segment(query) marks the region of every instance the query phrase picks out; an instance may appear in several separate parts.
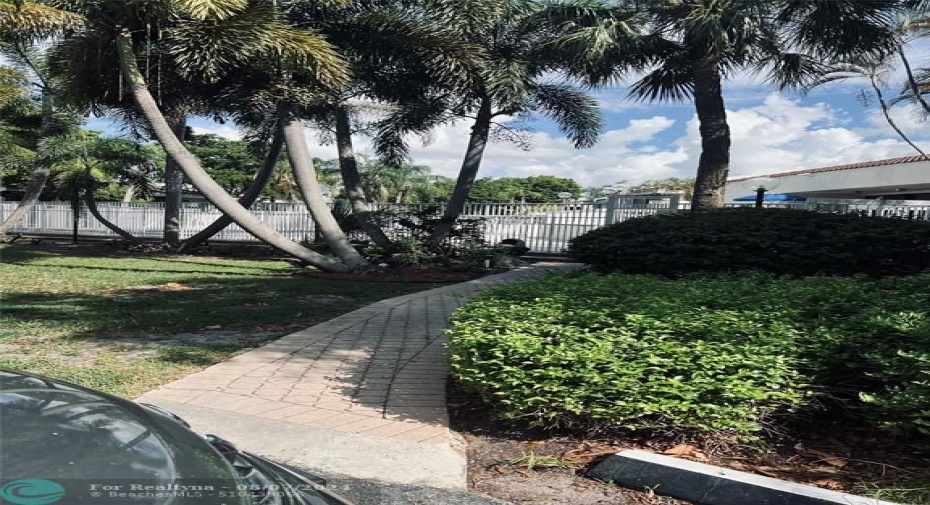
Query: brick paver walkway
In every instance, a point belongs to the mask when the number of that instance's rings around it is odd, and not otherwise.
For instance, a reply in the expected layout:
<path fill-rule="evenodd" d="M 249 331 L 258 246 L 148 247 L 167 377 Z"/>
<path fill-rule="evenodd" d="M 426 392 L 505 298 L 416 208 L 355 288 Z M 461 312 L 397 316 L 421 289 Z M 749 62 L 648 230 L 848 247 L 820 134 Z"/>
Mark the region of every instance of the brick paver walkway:
<path fill-rule="evenodd" d="M 425 444 L 447 444 L 451 442 L 446 407 L 445 387 L 447 371 L 444 329 L 453 310 L 479 291 L 497 284 L 539 277 L 549 271 L 578 268 L 571 264 L 543 263 L 501 274 L 382 301 L 290 335 L 145 394 L 139 400 L 157 403 L 159 399 L 346 433 Z"/>

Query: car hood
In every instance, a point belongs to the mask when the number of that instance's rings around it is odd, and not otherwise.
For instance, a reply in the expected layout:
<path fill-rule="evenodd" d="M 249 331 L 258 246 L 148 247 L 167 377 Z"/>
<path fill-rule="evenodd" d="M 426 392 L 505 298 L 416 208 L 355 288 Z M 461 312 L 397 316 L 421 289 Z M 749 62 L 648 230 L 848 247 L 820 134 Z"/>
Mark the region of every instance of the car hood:
<path fill-rule="evenodd" d="M 29 503 L 28 496 L 61 493 L 60 503 L 75 504 L 89 503 L 176 504 L 246 504 L 248 499 L 228 494 L 213 496 L 209 488 L 235 490 L 241 485 L 229 463 L 204 440 L 178 422 L 133 403 L 110 395 L 73 385 L 16 372 L 0 370 L 0 479 L 0 496 L 12 503 Z"/>

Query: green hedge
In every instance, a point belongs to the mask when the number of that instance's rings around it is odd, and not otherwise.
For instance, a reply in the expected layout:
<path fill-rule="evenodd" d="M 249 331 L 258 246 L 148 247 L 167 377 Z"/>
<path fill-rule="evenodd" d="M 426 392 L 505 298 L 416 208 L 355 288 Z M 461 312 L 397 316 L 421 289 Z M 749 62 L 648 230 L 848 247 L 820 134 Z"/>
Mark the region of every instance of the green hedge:
<path fill-rule="evenodd" d="M 502 419 L 524 419 L 536 425 L 600 430 L 612 428 L 713 431 L 749 434 L 766 425 L 784 425 L 815 406 L 838 405 L 879 426 L 906 433 L 930 433 L 930 321 L 926 312 L 930 304 L 930 275 L 881 279 L 851 278 L 777 278 L 763 273 L 677 280 L 625 275 L 561 274 L 539 281 L 492 289 L 458 310 L 450 328 L 453 376 L 463 385 L 481 394 Z M 842 402 L 823 402 L 826 395 Z"/>
<path fill-rule="evenodd" d="M 916 273 L 930 269 L 930 222 L 867 217 L 844 214 L 830 214 L 784 209 L 727 209 L 713 212 L 659 215 L 633 219 L 595 230 L 570 241 L 570 253 L 578 261 L 592 265 L 597 271 L 657 275 L 674 277 L 692 273 L 732 272 L 750 270 L 787 275 L 902 275 Z"/>

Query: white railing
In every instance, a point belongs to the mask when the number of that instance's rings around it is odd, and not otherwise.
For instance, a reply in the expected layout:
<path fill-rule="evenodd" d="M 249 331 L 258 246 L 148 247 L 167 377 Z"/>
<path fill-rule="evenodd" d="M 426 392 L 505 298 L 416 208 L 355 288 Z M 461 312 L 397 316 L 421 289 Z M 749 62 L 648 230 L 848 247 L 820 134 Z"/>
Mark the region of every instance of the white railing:
<path fill-rule="evenodd" d="M 102 216 L 128 232 L 140 238 L 158 238 L 164 235 L 164 204 L 159 202 L 136 203 L 102 202 L 97 205 Z M 314 224 L 304 207 L 293 204 L 255 204 L 252 209 L 254 215 L 289 238 L 297 241 L 314 237 Z M 70 204 L 59 202 L 39 202 L 13 231 L 21 233 L 71 234 L 74 226 L 74 215 Z M 182 208 L 180 234 L 182 238 L 190 237 L 220 217 L 222 213 L 207 203 L 188 203 Z M 95 237 L 114 236 L 113 232 L 91 216 L 85 208 L 78 215 L 78 231 L 81 236 Z M 235 224 L 231 224 L 213 238 L 217 240 L 250 241 L 255 239 Z M 0 206 L 0 219 L 4 218 L 17 206 L 18 202 L 2 202 Z"/>
<path fill-rule="evenodd" d="M 625 203 L 621 200 L 612 202 L 549 204 L 515 204 L 495 203 L 467 205 L 462 217 L 482 218 L 484 239 L 493 245 L 507 238 L 523 239 L 532 251 L 543 253 L 560 253 L 566 250 L 569 240 L 599 227 L 633 218 L 688 209 L 688 203 L 671 200 L 640 206 L 611 206 Z M 101 215 L 139 238 L 155 239 L 163 235 L 163 203 L 133 203 L 103 202 L 98 204 Z M 895 218 L 930 220 L 930 203 L 907 204 L 898 202 L 889 205 L 874 200 L 834 203 L 823 201 L 786 204 L 766 204 L 767 207 L 788 207 L 826 212 L 849 213 Z M 257 217 L 289 238 L 300 241 L 314 238 L 314 222 L 303 205 L 288 203 L 256 203 L 251 210 Z M 71 205 L 59 202 L 40 202 L 13 231 L 18 233 L 71 234 L 74 223 Z M 182 210 L 180 233 L 183 239 L 191 236 L 220 217 L 221 213 L 208 203 L 186 203 Z M 89 237 L 113 237 L 113 233 L 91 216 L 85 209 L 79 213 L 77 225 L 79 235 Z M 215 236 L 213 240 L 254 241 L 253 237 L 234 224 Z M 19 202 L 0 202 L 0 221 L 13 211 Z M 383 205 L 378 208 L 405 211 L 421 209 L 426 205 Z M 403 227 L 389 220 L 386 227 L 389 233 L 403 233 Z"/>

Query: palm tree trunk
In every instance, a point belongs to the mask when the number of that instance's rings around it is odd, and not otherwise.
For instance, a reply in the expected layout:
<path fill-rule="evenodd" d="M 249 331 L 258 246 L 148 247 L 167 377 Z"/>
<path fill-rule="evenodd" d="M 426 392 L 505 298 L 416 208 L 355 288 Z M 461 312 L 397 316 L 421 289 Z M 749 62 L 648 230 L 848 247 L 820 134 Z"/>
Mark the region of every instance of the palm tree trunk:
<path fill-rule="evenodd" d="M 346 194 L 350 202 L 353 215 L 358 221 L 360 226 L 377 247 L 388 247 L 391 242 L 380 226 L 374 220 L 370 210 L 359 172 L 351 135 L 351 130 L 348 114 L 344 106 L 338 105 L 335 110 L 336 139 L 341 173 Z"/>
<path fill-rule="evenodd" d="M 170 157 L 174 158 L 190 182 L 212 203 L 241 227 L 263 242 L 322 270 L 342 272 L 350 271 L 349 267 L 306 248 L 282 235 L 257 218 L 241 205 L 210 177 L 197 160 L 175 136 L 148 89 L 135 59 L 131 37 L 128 31 L 123 31 L 117 39 L 117 47 L 120 59 L 121 69 L 137 104 L 149 123 L 156 137 Z"/>
<path fill-rule="evenodd" d="M 472 128 L 465 157 L 452 194 L 444 212 L 443 216 L 430 237 L 430 242 L 437 245 L 448 236 L 457 220 L 463 211 L 469 194 L 476 178 L 489 137 L 492 117 L 491 100 L 485 96 L 481 102 L 475 121 Z"/>
<path fill-rule="evenodd" d="M 890 109 L 885 99 L 880 87 L 877 82 L 874 74 L 870 74 L 869 77 L 871 85 L 877 97 L 886 121 L 897 134 L 916 151 L 926 160 L 930 160 L 925 152 L 911 140 L 897 124 L 893 119 L 890 113 Z"/>
<path fill-rule="evenodd" d="M 122 229 L 102 216 L 100 213 L 93 196 L 93 189 L 88 183 L 84 189 L 84 202 L 92 216 L 103 225 L 121 237 L 134 244 L 140 244 L 141 242 L 137 237 Z"/>
<path fill-rule="evenodd" d="M 700 125 L 702 148 L 692 198 L 692 211 L 703 211 L 723 207 L 723 194 L 729 170 L 731 140 L 722 91 L 721 77 L 717 58 L 704 54 L 694 59 L 694 102 Z"/>
<path fill-rule="evenodd" d="M 247 209 L 258 199 L 271 177 L 283 146 L 283 136 L 280 129 L 276 129 L 264 161 L 252 182 L 237 202 Z M 219 218 L 202 230 L 182 243 L 177 251 L 181 252 L 194 248 L 208 240 L 231 224 L 232 220 L 229 216 L 224 214 Z"/>
<path fill-rule="evenodd" d="M 323 193 L 317 179 L 311 155 L 307 147 L 304 127 L 288 107 L 282 106 L 279 116 L 289 159 L 297 185 L 322 237 L 341 260 L 353 270 L 369 266 L 369 262 L 353 247 L 335 219 L 329 207 L 325 202 Z"/>
<path fill-rule="evenodd" d="M 51 172 L 51 166 L 38 155 L 35 162 L 32 175 L 26 187 L 23 195 L 19 203 L 12 213 L 0 224 L 0 237 L 4 236 L 13 228 L 19 224 L 34 207 L 45 187 Z M 52 95 L 47 89 L 43 89 L 41 100 L 42 113 L 40 126 L 41 132 L 40 138 L 44 139 L 48 136 L 51 125 L 54 108 Z"/>
<path fill-rule="evenodd" d="M 916 100 L 920 103 L 927 113 L 930 113 L 930 104 L 924 98 L 921 92 L 920 87 L 913 73 L 913 70 L 901 44 L 898 47 L 898 54 L 905 68 L 908 80 L 908 84 Z"/>
<path fill-rule="evenodd" d="M 184 175 L 174 158 L 168 157 L 165 164 L 164 180 L 165 184 L 164 219 L 164 227 L 163 238 L 166 243 L 173 248 L 177 248 L 180 244 L 181 212 Z M 172 131 L 182 144 L 185 140 L 187 118 L 185 114 L 174 111 L 168 114 L 166 118 Z"/>

